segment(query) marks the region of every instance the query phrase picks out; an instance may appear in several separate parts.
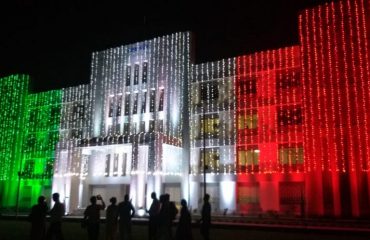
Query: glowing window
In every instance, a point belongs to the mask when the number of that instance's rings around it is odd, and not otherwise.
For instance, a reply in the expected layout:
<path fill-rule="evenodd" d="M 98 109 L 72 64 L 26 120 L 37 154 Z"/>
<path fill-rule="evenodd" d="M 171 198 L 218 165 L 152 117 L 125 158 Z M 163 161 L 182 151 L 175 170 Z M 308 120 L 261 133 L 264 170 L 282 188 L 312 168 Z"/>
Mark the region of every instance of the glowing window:
<path fill-rule="evenodd" d="M 200 125 L 200 138 L 202 138 L 204 133 L 206 135 L 205 137 L 211 138 L 218 137 L 219 133 L 219 128 L 220 120 L 218 115 L 216 114 L 212 115 L 208 115 L 203 118 L 201 116 Z M 205 133 L 204 131 L 205 128 Z"/>
<path fill-rule="evenodd" d="M 259 164 L 259 160 L 260 152 L 258 149 L 251 149 L 249 150 L 239 150 L 238 153 L 239 165 L 242 166 L 246 166 L 257 165 Z"/>
<path fill-rule="evenodd" d="M 238 120 L 238 128 L 239 130 L 244 129 L 256 129 L 258 126 L 258 116 L 257 114 L 253 114 L 245 115 L 241 114 L 243 115 L 239 115 Z"/>
<path fill-rule="evenodd" d="M 301 147 L 283 147 L 279 149 L 279 159 L 280 163 L 284 165 L 288 165 L 303 164 L 304 159 L 303 148 Z"/>
<path fill-rule="evenodd" d="M 218 170 L 217 169 L 219 165 L 220 157 L 219 148 L 207 148 L 205 149 L 201 148 L 200 153 L 201 154 L 200 159 L 200 166 L 201 164 L 200 170 L 202 173 L 203 169 L 203 164 L 205 161 L 206 170 L 209 172 L 209 171 L 213 172 Z"/>

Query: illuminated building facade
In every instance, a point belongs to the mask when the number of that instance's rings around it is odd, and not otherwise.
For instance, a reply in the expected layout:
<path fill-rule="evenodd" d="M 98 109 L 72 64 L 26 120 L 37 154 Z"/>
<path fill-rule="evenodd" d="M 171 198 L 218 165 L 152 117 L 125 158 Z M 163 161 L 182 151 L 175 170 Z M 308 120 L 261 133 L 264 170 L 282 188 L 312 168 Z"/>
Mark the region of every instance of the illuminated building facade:
<path fill-rule="evenodd" d="M 1 166 L 2 171 L 1 174 L 1 207 L 6 208 L 15 206 L 18 201 L 18 208 L 27 208 L 34 204 L 40 194 L 51 195 L 51 182 L 53 175 L 53 168 L 56 151 L 56 144 L 59 138 L 60 109 L 62 90 L 56 90 L 32 94 L 28 92 L 29 77 L 24 75 L 13 75 L 0 80 L 1 92 L 1 106 L 3 114 L 1 117 L 1 130 L 2 136 L 0 144 Z"/>
<path fill-rule="evenodd" d="M 72 212 L 87 205 L 91 194 L 101 194 L 106 200 L 115 195 L 118 199 L 123 199 L 124 194 L 129 194 L 133 204 L 138 208 L 146 207 L 152 191 L 171 193 L 173 200 L 178 202 L 183 197 L 182 186 L 187 186 L 187 179 L 181 177 L 187 170 L 187 164 L 183 162 L 184 127 L 183 122 L 185 106 L 183 101 L 190 67 L 189 51 L 190 33 L 177 33 L 168 36 L 94 53 L 92 59 L 91 85 L 65 89 L 62 104 L 62 112 L 60 136 L 54 174 L 53 191 L 58 191 L 66 202 L 67 212 Z"/>
<path fill-rule="evenodd" d="M 74 213 L 88 205 L 89 195 L 100 194 L 106 199 L 112 196 L 122 199 L 127 192 L 136 208 L 148 207 L 151 192 L 170 193 L 172 200 L 179 202 L 181 198 L 187 199 L 193 211 L 201 207 L 204 185 L 211 196 L 213 211 L 218 212 L 254 214 L 267 213 L 319 216 L 370 216 L 370 111 L 369 27 L 369 0 L 343 0 L 303 10 L 299 16 L 299 30 L 300 44 L 202 64 L 193 64 L 191 60 L 190 33 L 178 33 L 146 41 L 93 53 L 91 69 L 91 83 L 46 93 L 27 94 L 28 78 L 24 76 L 11 76 L 0 81 L 1 91 L 2 111 L 9 113 L 1 115 L 2 137 L 0 141 L 2 207 L 14 206 L 17 198 L 21 206 L 29 206 L 42 193 L 59 192 L 67 207 L 67 212 Z M 51 182 L 51 163 L 55 164 Z M 206 186 L 204 183 L 204 169 L 206 173 Z"/>

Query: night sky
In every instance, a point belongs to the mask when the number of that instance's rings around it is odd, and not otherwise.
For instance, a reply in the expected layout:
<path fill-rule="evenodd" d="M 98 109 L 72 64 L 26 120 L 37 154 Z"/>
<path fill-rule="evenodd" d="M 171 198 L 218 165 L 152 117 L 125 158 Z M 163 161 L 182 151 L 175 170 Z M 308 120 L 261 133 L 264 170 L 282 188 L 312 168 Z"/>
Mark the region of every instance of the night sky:
<path fill-rule="evenodd" d="M 35 92 L 77 85 L 89 82 L 90 70 L 90 58 L 92 52 L 144 40 L 178 31 L 192 31 L 195 35 L 195 59 L 196 63 L 215 60 L 298 43 L 298 14 L 299 10 L 325 2 L 324 0 L 244 0 L 236 1 L 214 0 L 210 1 L 198 0 L 163 0 L 143 1 L 137 0 L 125 1 L 102 1 L 98 4 L 91 1 L 82 2 L 77 0 L 44 1 L 30 0 L 12 0 L 10 5 L 0 4 L 0 77 L 16 73 L 25 73 L 31 76 L 31 90 Z"/>

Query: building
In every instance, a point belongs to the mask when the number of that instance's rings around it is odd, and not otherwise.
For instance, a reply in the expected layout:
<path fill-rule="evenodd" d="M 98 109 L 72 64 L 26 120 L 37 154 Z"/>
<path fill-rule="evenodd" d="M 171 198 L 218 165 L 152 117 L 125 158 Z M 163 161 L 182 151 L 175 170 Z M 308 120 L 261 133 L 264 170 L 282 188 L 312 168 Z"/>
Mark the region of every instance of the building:
<path fill-rule="evenodd" d="M 38 195 L 58 191 L 66 204 L 68 213 L 75 213 L 87 206 L 90 195 L 100 194 L 107 199 L 113 195 L 123 200 L 123 194 L 129 194 L 136 208 L 148 208 L 151 192 L 170 193 L 172 201 L 178 202 L 185 197 L 194 213 L 199 211 L 204 191 L 210 193 L 214 213 L 273 214 L 349 217 L 370 216 L 370 111 L 370 70 L 369 46 L 370 2 L 365 0 L 340 0 L 304 10 L 299 15 L 299 45 L 263 51 L 243 56 L 195 65 L 191 59 L 191 33 L 175 33 L 167 36 L 93 53 L 90 84 L 50 92 L 31 94 L 27 93 L 28 77 L 17 75 L 0 80 L 1 96 L 3 112 L 9 113 L 1 116 L 2 137 L 0 142 L 2 207 L 26 207 L 35 202 Z M 53 176 L 49 173 L 53 162 Z"/>

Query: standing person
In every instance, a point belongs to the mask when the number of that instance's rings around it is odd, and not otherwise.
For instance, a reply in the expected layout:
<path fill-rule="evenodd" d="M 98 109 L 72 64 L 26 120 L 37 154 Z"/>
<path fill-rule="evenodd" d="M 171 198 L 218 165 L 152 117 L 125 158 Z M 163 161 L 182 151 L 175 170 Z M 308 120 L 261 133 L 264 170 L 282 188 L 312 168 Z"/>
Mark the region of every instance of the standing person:
<path fill-rule="evenodd" d="M 31 210 L 31 212 L 29 216 L 29 220 L 31 223 L 31 228 L 30 239 L 33 240 L 44 240 L 46 235 L 45 236 L 46 230 L 46 216 L 48 211 L 48 207 L 45 200 L 46 200 L 44 196 L 40 196 L 38 199 L 38 204 L 34 205 Z"/>
<path fill-rule="evenodd" d="M 162 194 L 159 199 L 160 203 L 160 211 L 158 217 L 158 230 L 157 235 L 159 240 L 169 240 L 170 238 L 169 234 L 168 227 L 170 221 L 169 204 L 165 195 L 166 194 Z"/>
<path fill-rule="evenodd" d="M 180 217 L 176 233 L 176 240 L 191 240 L 193 239 L 191 227 L 191 216 L 187 206 L 187 203 L 185 199 L 182 199 L 181 201 L 181 205 L 182 207 L 180 211 Z"/>
<path fill-rule="evenodd" d="M 149 214 L 149 233 L 148 231 L 149 236 L 149 240 L 153 240 L 157 238 L 158 219 L 158 215 L 160 210 L 160 203 L 156 196 L 156 194 L 157 193 L 153 192 L 151 194 L 152 201 L 153 200 L 149 210 L 148 212 Z"/>
<path fill-rule="evenodd" d="M 202 209 L 201 218 L 201 226 L 200 228 L 201 234 L 205 240 L 209 240 L 209 232 L 211 224 L 211 206 L 209 202 L 210 196 L 210 195 L 206 193 L 204 196 L 204 201 Z"/>
<path fill-rule="evenodd" d="M 118 206 L 116 205 L 117 199 L 114 197 L 113 196 L 110 200 L 111 203 L 112 204 L 107 207 L 106 216 L 106 240 L 116 240 L 117 236 L 118 228 Z"/>
<path fill-rule="evenodd" d="M 47 237 L 46 237 L 48 240 L 51 239 L 63 240 L 64 238 L 62 232 L 61 225 L 62 227 L 62 217 L 64 216 L 65 210 L 64 204 L 60 202 L 59 197 L 59 193 L 53 193 L 52 198 L 55 203 L 54 204 L 53 208 L 49 211 L 50 219 L 50 224 L 47 233 Z"/>
<path fill-rule="evenodd" d="M 168 204 L 169 211 L 169 215 L 168 230 L 170 239 L 173 239 L 172 228 L 173 222 L 176 218 L 177 213 L 178 215 L 178 210 L 175 203 L 176 202 L 170 201 L 170 194 L 165 194 L 166 201 Z"/>
<path fill-rule="evenodd" d="M 131 240 L 131 220 L 135 213 L 135 210 L 129 198 L 128 194 L 127 193 L 124 197 L 124 201 L 120 203 L 119 203 L 118 207 L 119 217 L 119 227 L 120 239 L 122 240 L 126 239 L 127 240 Z"/>
<path fill-rule="evenodd" d="M 98 196 L 92 196 L 90 199 L 91 205 L 88 206 L 84 212 L 84 221 L 85 221 L 87 225 L 88 239 L 91 240 L 96 240 L 99 238 L 100 224 L 100 211 L 105 209 L 105 205 L 104 201 L 100 195 L 96 195 Z M 101 200 L 101 204 L 97 204 L 97 200 Z"/>

